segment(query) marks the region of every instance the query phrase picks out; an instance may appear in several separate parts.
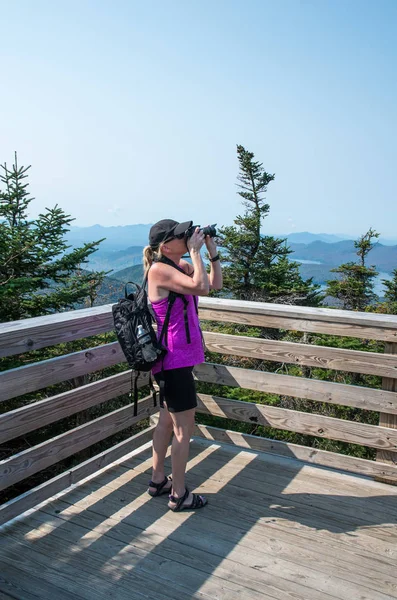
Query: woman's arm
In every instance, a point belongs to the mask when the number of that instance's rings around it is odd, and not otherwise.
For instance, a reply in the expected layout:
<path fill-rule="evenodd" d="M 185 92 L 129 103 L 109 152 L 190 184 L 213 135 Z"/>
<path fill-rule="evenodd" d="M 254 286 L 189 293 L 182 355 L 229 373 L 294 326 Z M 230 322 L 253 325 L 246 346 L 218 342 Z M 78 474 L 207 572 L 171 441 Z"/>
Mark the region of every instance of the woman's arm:
<path fill-rule="evenodd" d="M 201 257 L 200 250 L 204 242 L 204 235 L 197 229 L 188 241 L 188 246 L 194 271 L 191 276 L 182 273 L 171 266 L 160 262 L 153 264 L 150 270 L 150 283 L 156 287 L 158 292 L 159 297 L 163 296 L 163 292 L 173 291 L 177 293 L 202 296 L 209 294 L 209 282 L 208 275 Z"/>
<path fill-rule="evenodd" d="M 219 259 L 213 262 L 210 262 L 210 268 L 209 279 L 210 289 L 221 290 L 223 285 L 223 280 L 221 264 Z M 216 257 L 218 253 L 216 244 L 214 239 L 206 235 L 205 242 L 209 255 L 210 259 Z"/>

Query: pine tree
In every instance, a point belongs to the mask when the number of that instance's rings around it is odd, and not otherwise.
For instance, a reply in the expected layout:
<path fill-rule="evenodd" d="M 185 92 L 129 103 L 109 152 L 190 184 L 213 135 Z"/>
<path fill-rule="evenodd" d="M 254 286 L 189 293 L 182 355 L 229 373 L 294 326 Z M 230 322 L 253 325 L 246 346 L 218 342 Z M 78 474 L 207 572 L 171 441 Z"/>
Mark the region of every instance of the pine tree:
<path fill-rule="evenodd" d="M 396 303 L 397 305 L 397 269 L 394 269 L 393 273 L 392 271 L 393 279 L 391 280 L 382 280 L 382 284 L 386 287 L 386 291 L 384 295 L 386 302 L 392 303 Z"/>
<path fill-rule="evenodd" d="M 377 299 L 374 289 L 374 279 L 378 274 L 374 266 L 366 267 L 366 261 L 367 255 L 371 251 L 375 244 L 375 240 L 381 235 L 371 228 L 354 243 L 359 259 L 358 263 L 351 262 L 345 263 L 330 271 L 340 274 L 340 278 L 327 281 L 326 295 L 339 299 L 344 309 L 351 310 L 363 310 Z"/>
<path fill-rule="evenodd" d="M 292 252 L 286 244 L 286 240 L 261 234 L 262 221 L 268 215 L 270 208 L 264 199 L 268 184 L 274 180 L 275 176 L 266 172 L 260 162 L 254 160 L 254 154 L 247 151 L 243 146 L 237 145 L 237 154 L 239 163 L 238 188 L 246 212 L 234 220 L 234 225 L 220 228 L 220 245 L 223 249 L 224 275 L 224 293 L 239 299 L 306 305 L 317 305 L 321 297 L 318 292 L 319 286 L 313 284 L 312 279 L 304 281 L 300 275 L 298 263 L 291 261 L 288 257 Z"/>
<path fill-rule="evenodd" d="M 82 270 L 82 265 L 86 264 L 90 255 L 96 251 L 101 240 L 85 244 L 81 247 L 70 250 L 65 240 L 65 236 L 73 219 L 58 206 L 48 209 L 35 220 L 29 220 L 28 215 L 29 206 L 33 199 L 28 192 L 27 178 L 30 167 L 19 167 L 15 156 L 15 163 L 10 170 L 6 164 L 1 165 L 0 180 L 4 187 L 0 192 L 0 321 L 2 322 L 37 316 L 74 308 L 79 303 L 92 296 L 94 291 L 103 280 L 105 273 L 101 272 L 92 273 Z"/>
<path fill-rule="evenodd" d="M 378 304 L 374 308 L 375 311 L 387 314 L 397 314 L 397 268 L 392 273 L 393 277 L 392 280 L 387 280 L 383 279 L 382 282 L 386 289 L 384 296 L 384 301 Z"/>

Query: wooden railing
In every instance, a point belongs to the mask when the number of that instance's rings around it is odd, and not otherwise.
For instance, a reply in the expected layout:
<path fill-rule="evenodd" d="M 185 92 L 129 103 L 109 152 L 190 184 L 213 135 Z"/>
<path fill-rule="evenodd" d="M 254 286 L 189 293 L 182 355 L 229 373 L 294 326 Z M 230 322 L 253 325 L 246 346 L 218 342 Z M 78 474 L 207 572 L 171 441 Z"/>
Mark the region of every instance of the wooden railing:
<path fill-rule="evenodd" d="M 377 340 L 385 342 L 385 353 L 367 352 L 209 332 L 204 333 L 207 349 L 211 352 L 291 364 L 382 376 L 383 390 L 216 364 L 205 363 L 195 368 L 195 376 L 199 381 L 243 388 L 380 412 L 379 426 L 261 404 L 250 403 L 198 393 L 199 412 L 305 434 L 377 448 L 377 461 L 373 461 L 202 425 L 196 426 L 196 434 L 270 452 L 292 456 L 314 463 L 368 475 L 393 483 L 397 483 L 397 316 L 204 298 L 200 301 L 200 318 L 204 320 Z M 7 488 L 145 419 L 158 410 L 149 396 L 139 401 L 137 417 L 130 404 L 90 421 L 10 457 L 0 462 L 0 490 Z M 125 371 L 0 414 L 0 440 L 1 444 L 129 392 L 131 387 L 131 371 Z M 0 357 L 10 356 L 111 331 L 113 327 L 111 306 L 107 305 L 0 325 Z M 117 341 L 55 358 L 32 363 L 0 373 L 0 402 L 113 366 L 125 360 Z M 0 509 L 0 524 L 8 520 L 120 458 L 151 439 L 153 426 L 148 428 L 4 504 Z M 141 387 L 147 383 L 147 375 L 138 381 Z"/>

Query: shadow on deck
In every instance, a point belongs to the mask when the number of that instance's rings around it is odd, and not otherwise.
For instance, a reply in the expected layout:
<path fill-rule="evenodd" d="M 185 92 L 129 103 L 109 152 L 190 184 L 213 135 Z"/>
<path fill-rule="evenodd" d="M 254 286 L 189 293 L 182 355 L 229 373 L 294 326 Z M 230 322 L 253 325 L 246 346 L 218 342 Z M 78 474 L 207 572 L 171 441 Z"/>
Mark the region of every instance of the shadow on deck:
<path fill-rule="evenodd" d="M 174 513 L 168 510 L 166 496 L 152 499 L 145 493 L 149 476 L 151 448 L 143 447 L 132 456 L 48 503 L 41 509 L 4 526 L 1 544 L 0 599 L 37 600 L 107 599 L 128 600 L 156 599 L 177 600 L 196 599 L 304 600 L 336 598 L 346 600 L 387 600 L 397 597 L 397 488 L 362 477 L 311 465 L 295 460 L 194 438 L 188 466 L 188 484 L 209 498 L 209 505 L 201 511 Z"/>

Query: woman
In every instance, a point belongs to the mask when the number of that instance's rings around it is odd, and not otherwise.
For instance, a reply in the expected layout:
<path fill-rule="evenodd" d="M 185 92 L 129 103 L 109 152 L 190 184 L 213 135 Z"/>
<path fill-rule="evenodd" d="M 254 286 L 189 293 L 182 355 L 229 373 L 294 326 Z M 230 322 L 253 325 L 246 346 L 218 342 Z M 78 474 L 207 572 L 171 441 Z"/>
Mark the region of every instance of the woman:
<path fill-rule="evenodd" d="M 194 365 L 204 362 L 204 351 L 201 331 L 197 314 L 197 296 L 208 295 L 210 289 L 222 289 L 222 276 L 219 257 L 214 239 L 203 234 L 198 227 L 190 237 L 185 236 L 193 222 L 180 223 L 167 219 L 154 224 L 149 233 L 149 245 L 144 250 L 144 264 L 148 279 L 148 295 L 156 317 L 159 338 L 166 316 L 170 291 L 178 294 L 171 309 L 166 339 L 167 354 L 152 370 L 158 383 L 164 382 L 164 401 L 160 400 L 160 415 L 153 439 L 153 472 L 148 491 L 151 496 L 169 493 L 169 508 L 174 511 L 201 508 L 207 504 L 207 498 L 190 492 L 185 486 L 185 474 L 189 451 L 189 445 L 194 426 L 195 409 L 197 405 L 195 385 L 192 371 Z M 171 450 L 172 480 L 165 477 L 164 462 L 172 432 L 174 432 Z M 211 262 L 211 269 L 208 276 L 200 252 L 205 243 Z M 189 250 L 192 265 L 181 258 Z"/>

